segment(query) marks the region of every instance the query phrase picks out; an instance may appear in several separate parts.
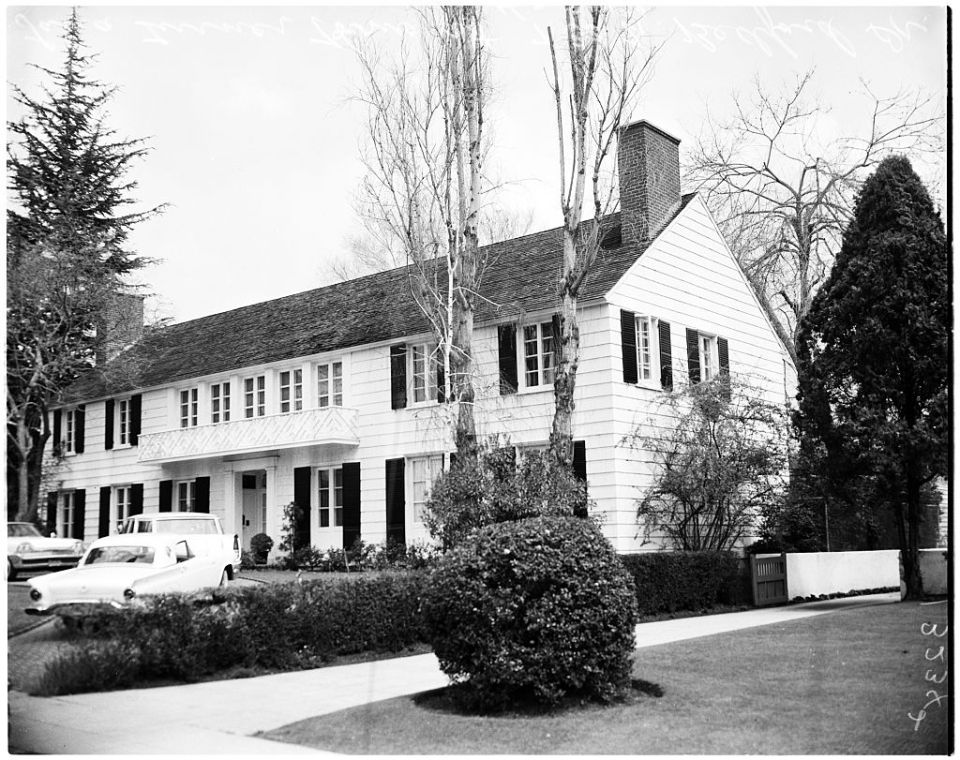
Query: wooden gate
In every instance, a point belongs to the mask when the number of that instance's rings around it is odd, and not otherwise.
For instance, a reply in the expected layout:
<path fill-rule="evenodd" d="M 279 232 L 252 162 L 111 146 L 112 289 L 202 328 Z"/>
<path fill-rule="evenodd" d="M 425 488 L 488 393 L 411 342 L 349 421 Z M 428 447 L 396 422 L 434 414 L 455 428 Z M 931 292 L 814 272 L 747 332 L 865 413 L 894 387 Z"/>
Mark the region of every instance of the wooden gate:
<path fill-rule="evenodd" d="M 785 554 L 774 555 L 751 555 L 751 574 L 754 606 L 764 606 L 788 602 L 787 589 L 787 575 Z"/>

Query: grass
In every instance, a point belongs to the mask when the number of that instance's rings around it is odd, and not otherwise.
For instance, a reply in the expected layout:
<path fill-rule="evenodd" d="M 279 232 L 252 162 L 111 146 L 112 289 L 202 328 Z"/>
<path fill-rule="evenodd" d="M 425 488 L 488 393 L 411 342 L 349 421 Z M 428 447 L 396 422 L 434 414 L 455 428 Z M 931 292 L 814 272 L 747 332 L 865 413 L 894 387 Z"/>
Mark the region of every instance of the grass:
<path fill-rule="evenodd" d="M 843 610 L 812 618 L 643 649 L 636 654 L 634 675 L 663 689 L 662 698 L 638 692 L 629 702 L 610 706 L 589 705 L 541 715 L 523 711 L 495 716 L 459 715 L 441 693 L 393 699 L 303 721 L 263 734 L 266 738 L 349 754 L 946 754 L 949 728 L 947 703 L 927 707 L 925 720 L 916 725 L 907 713 L 917 716 L 929 698 L 925 674 L 933 665 L 938 676 L 947 666 L 924 659 L 946 641 L 920 632 L 922 623 L 946 624 L 947 604 L 905 603 Z M 947 683 L 936 687 L 942 695 L 947 692 Z"/>

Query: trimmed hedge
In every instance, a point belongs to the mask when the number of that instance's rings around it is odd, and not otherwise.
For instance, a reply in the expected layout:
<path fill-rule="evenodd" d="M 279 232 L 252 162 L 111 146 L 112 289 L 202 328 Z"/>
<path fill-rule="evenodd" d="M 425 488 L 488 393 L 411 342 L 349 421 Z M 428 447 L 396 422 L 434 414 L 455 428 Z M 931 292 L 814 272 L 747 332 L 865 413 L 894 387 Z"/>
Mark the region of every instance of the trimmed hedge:
<path fill-rule="evenodd" d="M 750 603 L 751 596 L 749 574 L 740 558 L 731 552 L 659 552 L 620 556 L 622 563 L 634 580 L 640 616 L 681 611 L 702 611 L 721 604 L 737 605 Z"/>
<path fill-rule="evenodd" d="M 88 618 L 88 625 L 107 645 L 123 643 L 123 647 L 102 646 L 89 650 L 101 661 L 115 651 L 127 663 L 133 658 L 138 679 L 173 678 L 191 682 L 203 676 L 233 667 L 288 669 L 313 668 L 339 655 L 367 652 L 394 652 L 427 641 L 419 612 L 420 596 L 426 574 L 415 572 L 386 572 L 302 583 L 269 584 L 221 590 L 203 596 L 174 594 L 145 597 L 140 603 L 120 610 L 106 610 Z M 56 692 L 47 678 L 46 693 L 72 693 L 97 689 L 84 678 L 65 679 Z M 81 673 L 84 669 L 71 661 L 69 670 Z"/>
<path fill-rule="evenodd" d="M 611 546 L 593 522 L 575 517 L 544 516 L 490 525 L 470 535 L 443 557 L 424 592 L 422 608 L 432 645 L 444 672 L 462 683 L 460 694 L 470 708 L 497 709 L 528 700 L 555 705 L 568 695 L 609 701 L 622 695 L 630 686 L 636 607 L 632 583 Z"/>

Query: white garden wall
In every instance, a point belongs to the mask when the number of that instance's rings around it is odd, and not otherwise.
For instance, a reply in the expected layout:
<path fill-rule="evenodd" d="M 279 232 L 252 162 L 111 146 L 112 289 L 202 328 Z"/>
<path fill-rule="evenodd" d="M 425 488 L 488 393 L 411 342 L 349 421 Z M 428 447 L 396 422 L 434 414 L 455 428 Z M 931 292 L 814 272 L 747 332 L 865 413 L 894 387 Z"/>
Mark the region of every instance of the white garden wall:
<path fill-rule="evenodd" d="M 844 593 L 855 590 L 900 586 L 899 550 L 883 550 L 877 551 L 807 553 L 789 553 L 785 554 L 787 566 L 787 593 L 789 599 L 835 593 Z"/>

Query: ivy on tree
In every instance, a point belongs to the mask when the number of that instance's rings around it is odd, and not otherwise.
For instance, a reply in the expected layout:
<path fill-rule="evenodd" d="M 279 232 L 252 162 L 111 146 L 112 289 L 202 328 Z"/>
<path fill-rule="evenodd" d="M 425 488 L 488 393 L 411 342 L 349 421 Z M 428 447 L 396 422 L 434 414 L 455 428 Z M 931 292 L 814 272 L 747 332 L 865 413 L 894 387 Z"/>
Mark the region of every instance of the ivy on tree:
<path fill-rule="evenodd" d="M 90 77 L 89 70 L 95 56 L 85 52 L 77 9 L 73 9 L 64 30 L 65 58 L 62 71 L 36 67 L 49 78 L 41 98 L 35 98 L 14 86 L 15 99 L 26 111 L 21 120 L 8 123 L 9 137 L 7 165 L 12 204 L 7 213 L 7 460 L 8 508 L 16 507 L 17 520 L 35 519 L 43 470 L 43 449 L 51 433 L 47 411 L 78 373 L 91 366 L 99 334 L 101 339 L 110 301 L 126 288 L 123 277 L 150 262 L 126 248 L 128 233 L 136 225 L 161 211 L 162 207 L 133 211 L 135 182 L 126 177 L 131 165 L 149 151 L 143 139 L 122 139 L 104 124 L 104 108 L 117 90 Z"/>
<path fill-rule="evenodd" d="M 908 596 L 915 598 L 921 594 L 918 554 L 923 488 L 947 471 L 950 308 L 948 285 L 948 248 L 943 225 L 927 191 L 905 157 L 886 158 L 863 186 L 833 271 L 813 303 L 800 334 L 800 406 L 797 421 L 804 452 L 819 449 L 827 460 L 846 464 L 849 481 L 856 480 L 859 496 L 880 508 L 890 509 L 895 518 Z M 839 480 L 834 477 L 823 484 L 828 489 Z"/>

